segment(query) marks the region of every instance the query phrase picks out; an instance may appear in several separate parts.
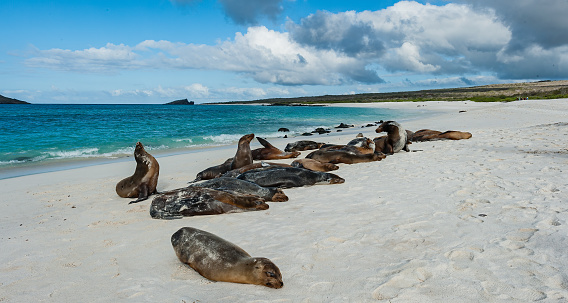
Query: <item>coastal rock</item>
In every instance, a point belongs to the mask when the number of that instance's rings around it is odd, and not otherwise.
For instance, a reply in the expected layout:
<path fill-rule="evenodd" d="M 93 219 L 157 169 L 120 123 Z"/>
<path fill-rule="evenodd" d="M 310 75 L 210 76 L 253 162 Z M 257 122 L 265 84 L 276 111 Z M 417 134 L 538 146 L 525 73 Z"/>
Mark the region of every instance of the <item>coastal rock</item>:
<path fill-rule="evenodd" d="M 167 105 L 194 105 L 194 101 L 188 101 L 188 99 L 179 99 L 181 100 L 177 100 L 164 104 Z"/>
<path fill-rule="evenodd" d="M 278 132 L 288 132 L 291 131 L 287 128 L 280 128 L 279 127 Z"/>
<path fill-rule="evenodd" d="M 342 123 L 339 123 L 341 124 L 335 127 L 336 128 L 347 128 L 354 127 L 354 125 L 350 125 Z"/>
<path fill-rule="evenodd" d="M 323 128 L 317 128 L 313 131 L 312 132 L 312 133 L 316 133 L 320 134 L 329 133 L 332 131 L 328 130 L 327 130 Z"/>

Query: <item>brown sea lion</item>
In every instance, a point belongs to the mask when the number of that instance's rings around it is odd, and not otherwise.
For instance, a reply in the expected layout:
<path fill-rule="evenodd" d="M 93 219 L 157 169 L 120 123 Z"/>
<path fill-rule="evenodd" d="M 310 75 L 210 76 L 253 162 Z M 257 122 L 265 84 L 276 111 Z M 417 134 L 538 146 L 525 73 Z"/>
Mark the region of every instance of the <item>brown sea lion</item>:
<path fill-rule="evenodd" d="M 295 142 L 291 143 L 288 143 L 285 148 L 285 152 L 301 151 L 317 149 L 318 149 L 325 144 L 323 143 L 319 143 L 314 141 L 306 140 L 303 140 Z"/>
<path fill-rule="evenodd" d="M 424 141 L 447 140 L 455 140 L 468 139 L 472 137 L 472 134 L 468 132 L 454 131 L 450 131 L 442 132 L 434 130 L 427 129 L 423 129 L 414 133 L 411 140 L 414 141 Z"/>
<path fill-rule="evenodd" d="M 237 151 L 235 155 L 231 164 L 231 169 L 236 169 L 253 163 L 252 153 L 251 152 L 250 143 L 254 138 L 254 134 L 249 134 L 241 137 L 238 143 Z"/>
<path fill-rule="evenodd" d="M 118 182 L 116 186 L 116 192 L 120 197 L 127 198 L 139 198 L 136 200 L 129 203 L 136 203 L 148 199 L 148 196 L 157 193 L 157 187 L 159 172 L 159 165 L 157 161 L 153 156 L 146 152 L 141 142 L 137 142 L 134 153 L 134 157 L 137 164 L 133 175 Z"/>
<path fill-rule="evenodd" d="M 391 155 L 398 152 L 402 150 L 409 152 L 408 144 L 410 143 L 406 130 L 398 123 L 394 121 L 386 121 L 379 125 L 379 126 L 376 130 L 377 133 L 383 132 L 387 132 L 387 138 L 385 141 L 384 148 L 382 151 L 383 153 Z"/>
<path fill-rule="evenodd" d="M 187 264 L 204 277 L 210 280 L 217 281 L 239 283 L 260 285 L 275 288 L 279 288 L 283 287 L 282 275 L 278 267 L 267 258 L 254 258 L 241 248 L 236 245 L 208 232 L 194 228 L 188 227 L 183 227 L 173 234 L 171 238 L 171 242 L 178 259 L 183 263 Z"/>
<path fill-rule="evenodd" d="M 211 167 L 208 168 L 198 173 L 195 180 L 191 182 L 196 182 L 202 180 L 208 180 L 219 177 L 225 173 L 231 170 L 231 166 L 233 162 L 233 158 L 229 158 L 222 164 Z"/>
<path fill-rule="evenodd" d="M 156 196 L 153 200 L 150 207 L 150 214 L 152 218 L 159 219 L 178 219 L 186 216 L 209 215 L 247 211 L 264 210 L 269 208 L 264 199 L 257 196 L 249 195 L 242 195 L 203 187 L 191 186 L 162 193 Z"/>
<path fill-rule="evenodd" d="M 325 163 L 331 163 L 336 164 L 340 163 L 351 164 L 369 162 L 375 161 L 379 161 L 387 157 L 386 155 L 380 152 L 376 152 L 369 154 L 356 154 L 349 152 L 341 150 L 320 150 L 310 153 L 305 157 L 311 159 Z"/>
<path fill-rule="evenodd" d="M 336 165 L 331 163 L 323 163 L 319 161 L 305 158 L 306 159 L 299 159 L 295 160 L 291 163 L 292 167 L 303 168 L 315 171 L 325 172 L 339 169 L 340 168 Z"/>
<path fill-rule="evenodd" d="M 266 140 L 262 138 L 257 137 L 257 139 L 264 147 L 252 150 L 252 154 L 253 160 L 271 160 L 284 159 L 295 158 L 302 153 L 296 151 L 292 152 L 285 152 L 275 147 Z"/>

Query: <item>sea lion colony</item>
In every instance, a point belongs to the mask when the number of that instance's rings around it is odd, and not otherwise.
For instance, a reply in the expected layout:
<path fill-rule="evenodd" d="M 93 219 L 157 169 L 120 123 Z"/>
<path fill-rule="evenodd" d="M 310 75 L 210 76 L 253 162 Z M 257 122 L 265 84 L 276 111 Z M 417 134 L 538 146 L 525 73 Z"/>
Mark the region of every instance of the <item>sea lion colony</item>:
<path fill-rule="evenodd" d="M 454 131 L 441 132 L 425 129 L 414 132 L 405 129 L 395 121 L 380 121 L 376 133 L 387 132 L 387 135 L 371 139 L 359 136 L 345 145 L 332 145 L 304 140 L 288 144 L 283 152 L 264 139 L 257 138 L 264 148 L 251 150 L 250 144 L 255 134 L 244 135 L 239 141 L 235 156 L 218 165 L 199 172 L 189 186 L 161 193 L 154 197 L 150 207 L 151 218 L 162 219 L 179 219 L 185 216 L 206 215 L 248 211 L 265 210 L 269 208 L 267 201 L 284 202 L 289 200 L 281 189 L 319 184 L 342 184 L 345 180 L 339 176 L 326 172 L 338 169 L 337 163 L 351 164 L 381 160 L 402 150 L 409 151 L 408 145 L 413 141 L 455 140 L 471 138 L 471 133 Z M 273 288 L 283 287 L 282 276 L 277 266 L 265 258 L 253 258 L 241 248 L 217 236 L 195 228 L 185 227 L 173 234 L 171 240 L 174 250 L 180 261 L 187 264 L 209 280 L 262 285 Z M 134 175 L 119 181 L 115 189 L 120 197 L 138 197 L 137 202 L 147 199 L 149 195 L 157 193 L 156 189 L 159 169 L 156 159 L 144 150 L 142 143 L 138 142 L 134 154 L 137 165 Z M 253 160 L 267 160 L 295 158 L 304 150 L 315 150 L 302 159 L 293 160 L 292 165 L 277 163 L 253 163 Z"/>

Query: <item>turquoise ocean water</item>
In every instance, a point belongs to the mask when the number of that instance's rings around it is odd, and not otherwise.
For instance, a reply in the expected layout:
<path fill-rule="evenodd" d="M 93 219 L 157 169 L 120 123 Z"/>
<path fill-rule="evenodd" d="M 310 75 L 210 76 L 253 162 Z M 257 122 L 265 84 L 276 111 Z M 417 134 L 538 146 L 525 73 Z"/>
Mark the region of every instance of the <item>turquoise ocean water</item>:
<path fill-rule="evenodd" d="M 284 136 L 276 131 L 282 127 L 290 129 L 290 134 L 308 132 L 318 127 L 332 127 L 342 123 L 358 124 L 390 119 L 394 120 L 409 119 L 418 113 L 397 110 L 343 107 L 293 107 L 237 105 L 205 105 L 183 106 L 158 105 L 0 105 L 0 179 L 2 170 L 34 167 L 46 164 L 72 160 L 114 159 L 132 155 L 136 141 L 141 141 L 149 151 L 178 152 L 198 147 L 234 144 L 244 134 L 253 133 L 257 136 L 266 138 Z"/>

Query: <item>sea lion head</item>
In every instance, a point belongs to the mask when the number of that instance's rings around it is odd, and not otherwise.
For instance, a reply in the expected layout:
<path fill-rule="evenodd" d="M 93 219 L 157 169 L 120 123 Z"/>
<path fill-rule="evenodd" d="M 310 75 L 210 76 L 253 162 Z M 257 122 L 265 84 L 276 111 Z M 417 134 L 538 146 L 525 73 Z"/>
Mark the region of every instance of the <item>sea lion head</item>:
<path fill-rule="evenodd" d="M 254 269 L 253 269 L 255 280 L 256 278 L 256 284 L 278 289 L 283 287 L 282 276 L 279 269 L 273 262 L 266 258 L 254 258 Z"/>
<path fill-rule="evenodd" d="M 253 134 L 248 134 L 243 136 L 242 136 L 239 141 L 239 144 L 248 143 L 249 143 L 254 139 L 255 135 Z"/>
<path fill-rule="evenodd" d="M 395 126 L 396 127 L 400 127 L 400 124 L 394 121 L 386 121 L 382 123 L 381 123 L 377 129 L 376 130 L 375 129 L 376 133 L 385 132 L 389 133 L 388 132 L 393 130 Z"/>
<path fill-rule="evenodd" d="M 342 178 L 337 175 L 329 173 L 326 173 L 326 178 L 330 185 L 331 184 L 341 184 L 345 182 L 345 179 Z"/>

